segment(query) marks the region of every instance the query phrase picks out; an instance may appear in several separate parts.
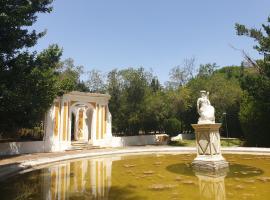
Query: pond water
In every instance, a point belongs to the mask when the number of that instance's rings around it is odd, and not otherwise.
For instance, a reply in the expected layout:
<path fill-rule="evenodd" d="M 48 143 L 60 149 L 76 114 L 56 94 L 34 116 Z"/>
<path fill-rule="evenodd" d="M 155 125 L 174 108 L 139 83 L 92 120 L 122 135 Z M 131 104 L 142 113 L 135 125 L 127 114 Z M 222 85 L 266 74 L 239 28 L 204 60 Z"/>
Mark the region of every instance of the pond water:
<path fill-rule="evenodd" d="M 0 183 L 0 199 L 49 199 L 53 200 L 58 199 L 109 199 L 120 200 L 125 199 L 129 200 L 146 199 L 172 199 L 200 199 L 204 200 L 209 199 L 221 200 L 230 199 L 247 199 L 266 200 L 270 199 L 270 156 L 240 155 L 223 155 L 230 163 L 230 170 L 226 173 L 212 175 L 193 172 L 190 164 L 196 155 L 191 154 L 151 154 L 147 155 L 113 156 L 70 161 L 53 165 L 45 168 L 14 176 Z"/>

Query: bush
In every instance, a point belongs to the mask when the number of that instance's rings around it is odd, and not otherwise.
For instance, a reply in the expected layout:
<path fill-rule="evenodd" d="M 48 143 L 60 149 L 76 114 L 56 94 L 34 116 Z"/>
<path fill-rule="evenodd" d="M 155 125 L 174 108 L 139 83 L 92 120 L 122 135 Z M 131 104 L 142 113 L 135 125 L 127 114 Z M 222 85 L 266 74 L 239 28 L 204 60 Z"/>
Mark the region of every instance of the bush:
<path fill-rule="evenodd" d="M 166 119 L 164 123 L 164 125 L 165 133 L 171 136 L 174 136 L 178 134 L 181 128 L 181 123 L 178 119 L 174 118 L 169 118 L 171 119 Z"/>
<path fill-rule="evenodd" d="M 239 115 L 242 128 L 243 128 L 247 142 L 246 145 L 250 146 L 269 147 L 270 145 L 270 136 L 269 132 L 270 128 L 269 119 L 269 105 L 265 104 L 261 102 L 258 102 L 253 98 L 247 95 L 246 95 L 242 101 Z"/>

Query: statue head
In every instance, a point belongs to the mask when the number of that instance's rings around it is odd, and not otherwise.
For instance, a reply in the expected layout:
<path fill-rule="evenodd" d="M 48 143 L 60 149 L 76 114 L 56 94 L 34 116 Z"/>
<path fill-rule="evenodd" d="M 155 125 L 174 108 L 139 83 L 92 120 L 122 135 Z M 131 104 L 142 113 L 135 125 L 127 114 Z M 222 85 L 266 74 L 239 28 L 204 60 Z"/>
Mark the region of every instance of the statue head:
<path fill-rule="evenodd" d="M 201 93 L 201 97 L 206 97 L 207 96 L 207 92 L 205 90 L 201 90 L 200 93 Z"/>

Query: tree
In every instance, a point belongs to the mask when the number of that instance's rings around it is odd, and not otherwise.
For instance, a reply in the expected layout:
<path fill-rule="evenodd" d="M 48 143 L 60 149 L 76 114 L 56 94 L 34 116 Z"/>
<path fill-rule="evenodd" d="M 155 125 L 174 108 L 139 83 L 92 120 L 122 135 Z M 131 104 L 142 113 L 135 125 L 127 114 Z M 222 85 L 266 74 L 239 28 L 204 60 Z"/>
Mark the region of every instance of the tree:
<path fill-rule="evenodd" d="M 121 104 L 121 98 L 122 90 L 120 82 L 120 75 L 117 69 L 113 69 L 115 70 L 110 71 L 107 76 L 107 90 L 111 97 L 109 105 L 109 108 L 112 115 L 113 120 L 112 123 L 112 128 L 114 133 L 120 132 L 121 121 L 119 121 L 120 110 Z"/>
<path fill-rule="evenodd" d="M 0 3 L 0 55 L 0 134 L 9 137 L 20 128 L 32 128 L 38 124 L 43 119 L 44 114 L 51 105 L 58 92 L 57 81 L 58 75 L 57 70 L 59 66 L 62 50 L 57 45 L 53 45 L 38 54 L 35 52 L 29 52 L 28 49 L 34 46 L 39 38 L 45 35 L 45 31 L 37 33 L 36 29 L 29 31 L 28 27 L 32 26 L 37 21 L 37 13 L 48 13 L 52 11 L 51 0 L 33 1 L 22 0 L 20 1 L 2 0 Z"/>
<path fill-rule="evenodd" d="M 45 35 L 45 31 L 38 33 L 34 30 L 30 31 L 26 28 L 32 25 L 36 22 L 37 18 L 37 13 L 48 13 L 52 11 L 52 7 L 50 5 L 53 0 L 33 1 L 23 0 L 19 1 L 1 0 L 0 5 L 0 14 L 1 12 L 0 21 L 0 62 L 1 70 L 9 70 L 10 66 L 9 62 L 16 58 L 20 52 L 21 49 L 31 47 L 35 45 L 38 39 Z"/>
<path fill-rule="evenodd" d="M 58 77 L 57 80 L 56 87 L 58 87 L 58 95 L 60 96 L 70 91 L 76 90 L 81 91 L 88 91 L 87 87 L 85 86 L 83 81 L 80 81 L 80 76 L 83 72 L 83 66 L 75 66 L 74 61 L 73 59 L 69 58 L 59 63 L 59 67 L 57 68 L 56 73 Z"/>
<path fill-rule="evenodd" d="M 104 75 L 98 70 L 94 69 L 88 72 L 88 79 L 86 83 L 87 87 L 89 88 L 90 92 L 99 93 L 104 93 L 106 89 L 105 80 Z"/>
<path fill-rule="evenodd" d="M 57 78 L 54 68 L 59 63 L 62 52 L 63 51 L 56 46 L 51 46 L 36 56 L 27 53 L 21 53 L 9 63 L 9 70 L 5 71 L 1 71 L 1 85 L 0 118 L 0 129 L 2 134 L 10 134 L 17 131 L 20 128 L 31 128 L 37 125 L 42 119 L 43 121 L 44 114 L 50 106 L 56 96 L 58 91 L 56 86 Z"/>
<path fill-rule="evenodd" d="M 244 73 L 241 83 L 242 88 L 245 90 L 245 95 L 241 105 L 240 115 L 240 119 L 245 135 L 247 139 L 248 145 L 265 146 L 270 146 L 270 123 L 266 120 L 270 118 L 270 50 L 270 17 L 268 17 L 267 24 L 263 24 L 261 29 L 252 28 L 250 29 L 245 26 L 240 24 L 236 24 L 235 27 L 238 35 L 243 36 L 243 35 L 254 39 L 256 43 L 254 47 L 263 57 L 263 59 L 257 60 L 255 61 L 244 53 L 245 58 L 255 70 Z"/>
<path fill-rule="evenodd" d="M 216 122 L 223 122 L 224 118 L 223 113 L 226 112 L 229 131 L 231 137 L 242 137 L 242 132 L 239 123 L 238 115 L 239 111 L 242 94 L 242 90 L 239 82 L 236 78 L 232 78 L 228 79 L 226 74 L 216 72 L 211 75 L 206 77 L 202 76 L 197 77 L 188 82 L 184 91 L 185 91 L 186 95 L 179 94 L 185 98 L 181 101 L 188 105 L 183 108 L 179 114 L 183 121 L 184 125 L 187 129 L 193 123 L 197 123 L 198 117 L 196 106 L 196 102 L 200 92 L 200 90 L 206 90 L 210 92 L 210 99 L 211 103 L 215 108 Z"/>
<path fill-rule="evenodd" d="M 161 90 L 162 88 L 162 87 L 157 77 L 153 77 L 151 81 L 151 82 L 150 86 L 153 92 L 157 92 Z"/>
<path fill-rule="evenodd" d="M 169 72 L 170 80 L 171 81 L 167 82 L 167 86 L 170 87 L 177 89 L 179 87 L 184 85 L 190 80 L 193 78 L 194 78 L 195 70 L 195 59 L 193 56 L 192 58 L 184 60 L 182 65 L 179 65 L 171 69 L 170 74 Z"/>
<path fill-rule="evenodd" d="M 211 76 L 218 67 L 216 63 L 210 64 L 212 63 L 209 63 L 205 64 L 201 64 L 199 68 L 199 71 L 197 76 L 202 77 L 204 77 Z"/>

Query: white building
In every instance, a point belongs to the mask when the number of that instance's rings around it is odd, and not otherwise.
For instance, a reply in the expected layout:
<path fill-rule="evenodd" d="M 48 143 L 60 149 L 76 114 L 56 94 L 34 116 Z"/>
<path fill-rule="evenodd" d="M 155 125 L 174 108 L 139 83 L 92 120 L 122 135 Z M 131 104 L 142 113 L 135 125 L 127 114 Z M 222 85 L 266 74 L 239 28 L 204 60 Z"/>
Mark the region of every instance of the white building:
<path fill-rule="evenodd" d="M 58 151 L 65 150 L 71 147 L 72 142 L 75 141 L 83 142 L 91 144 L 95 146 L 110 146 L 110 141 L 112 137 L 111 126 L 111 115 L 108 108 L 108 103 L 111 95 L 94 93 L 76 92 L 74 91 L 57 98 L 49 110 L 46 115 L 45 124 L 45 151 Z"/>
<path fill-rule="evenodd" d="M 45 132 L 44 137 L 42 141 L 24 141 L 0 143 L 0 155 L 10 155 L 27 153 L 50 152 L 62 151 L 79 148 L 80 149 L 86 149 L 87 145 L 90 145 L 102 147 L 119 147 L 139 145 L 166 144 L 168 140 L 168 136 L 163 134 L 155 135 L 143 135 L 131 136 L 113 137 L 111 125 L 112 118 L 108 106 L 110 95 L 93 93 L 77 92 L 73 91 L 55 99 L 52 106 L 46 113 L 44 126 Z"/>

